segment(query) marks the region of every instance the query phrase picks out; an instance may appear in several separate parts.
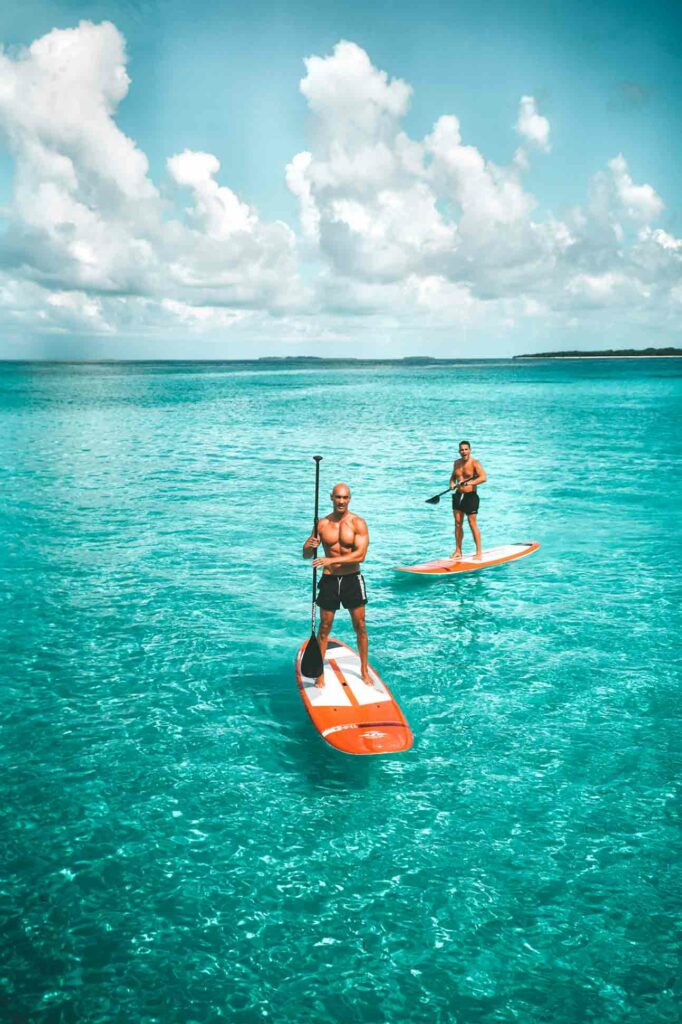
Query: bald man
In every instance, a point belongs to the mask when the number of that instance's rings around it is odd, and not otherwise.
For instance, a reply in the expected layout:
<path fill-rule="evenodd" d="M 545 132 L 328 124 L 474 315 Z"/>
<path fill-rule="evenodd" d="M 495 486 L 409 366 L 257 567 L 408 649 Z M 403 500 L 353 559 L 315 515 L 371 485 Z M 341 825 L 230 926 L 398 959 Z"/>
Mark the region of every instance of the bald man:
<path fill-rule="evenodd" d="M 360 571 L 360 565 L 365 559 L 369 543 L 369 536 L 366 521 L 350 511 L 351 491 L 345 483 L 337 483 L 330 494 L 334 512 L 318 521 L 318 535 L 310 534 L 303 546 L 303 558 L 311 558 L 321 542 L 325 551 L 325 557 L 316 558 L 313 564 L 323 570 L 318 589 L 317 604 L 320 609 L 320 625 L 318 631 L 318 640 L 323 660 L 336 611 L 342 606 L 349 611 L 357 639 L 363 681 L 370 686 L 374 685 L 368 670 L 368 643 L 365 620 L 366 592 L 364 579 Z M 316 686 L 324 687 L 323 675 L 316 680 Z"/>

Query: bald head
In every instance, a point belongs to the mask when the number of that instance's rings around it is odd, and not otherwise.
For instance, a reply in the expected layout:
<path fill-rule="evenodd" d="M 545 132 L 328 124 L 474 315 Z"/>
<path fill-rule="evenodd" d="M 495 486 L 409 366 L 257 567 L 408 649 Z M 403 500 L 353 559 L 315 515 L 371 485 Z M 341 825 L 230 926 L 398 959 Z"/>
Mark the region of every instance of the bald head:
<path fill-rule="evenodd" d="M 330 495 L 335 514 L 343 515 L 347 509 L 350 501 L 351 495 L 349 487 L 344 483 L 337 483 L 334 487 Z"/>

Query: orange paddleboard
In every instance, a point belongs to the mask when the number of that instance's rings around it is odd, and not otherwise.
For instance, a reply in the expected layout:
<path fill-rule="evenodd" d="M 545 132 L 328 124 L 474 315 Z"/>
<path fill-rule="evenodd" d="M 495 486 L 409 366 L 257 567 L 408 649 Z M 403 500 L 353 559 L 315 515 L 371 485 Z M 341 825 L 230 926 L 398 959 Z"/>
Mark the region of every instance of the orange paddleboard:
<path fill-rule="evenodd" d="M 343 642 L 329 638 L 324 664 L 324 687 L 319 688 L 314 685 L 315 680 L 301 675 L 301 662 L 307 639 L 300 647 L 296 661 L 296 675 L 302 699 L 315 727 L 326 742 L 339 751 L 355 755 L 370 755 L 395 753 L 409 750 L 413 743 L 413 736 L 404 716 L 385 683 L 374 669 L 369 669 L 374 686 L 367 685 L 360 676 L 360 660 L 358 654 Z"/>
<path fill-rule="evenodd" d="M 396 571 L 413 573 L 425 575 L 447 575 L 474 571 L 512 561 L 530 554 L 537 550 L 541 545 L 537 542 L 527 542 L 502 546 L 483 551 L 480 560 L 474 560 L 471 555 L 466 555 L 460 560 L 456 561 L 451 558 L 434 560 L 406 567 L 396 567 Z"/>

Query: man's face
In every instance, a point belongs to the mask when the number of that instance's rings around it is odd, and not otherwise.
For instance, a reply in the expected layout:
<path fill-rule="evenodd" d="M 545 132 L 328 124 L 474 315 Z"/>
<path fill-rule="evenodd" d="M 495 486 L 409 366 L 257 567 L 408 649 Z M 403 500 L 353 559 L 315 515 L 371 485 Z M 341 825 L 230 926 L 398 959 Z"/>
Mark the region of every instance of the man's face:
<path fill-rule="evenodd" d="M 346 488 L 340 487 L 334 489 L 331 494 L 331 498 L 334 508 L 334 512 L 342 514 L 347 510 L 350 499 L 350 491 Z"/>
<path fill-rule="evenodd" d="M 465 444 L 459 444 L 459 451 L 461 458 L 466 461 L 470 458 L 471 449 L 469 445 Z"/>

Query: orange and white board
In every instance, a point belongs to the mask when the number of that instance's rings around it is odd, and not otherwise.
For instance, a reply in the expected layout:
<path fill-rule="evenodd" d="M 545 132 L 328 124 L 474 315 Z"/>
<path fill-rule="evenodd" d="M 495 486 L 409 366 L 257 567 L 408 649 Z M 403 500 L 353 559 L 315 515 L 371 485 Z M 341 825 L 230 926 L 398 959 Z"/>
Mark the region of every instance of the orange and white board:
<path fill-rule="evenodd" d="M 501 546 L 483 551 L 480 559 L 475 559 L 470 555 L 464 555 L 461 560 L 455 560 L 451 558 L 439 559 L 410 566 L 404 566 L 396 567 L 396 571 L 412 573 L 431 576 L 470 572 L 506 563 L 521 558 L 534 552 L 541 546 L 538 542 L 527 542 Z"/>
<path fill-rule="evenodd" d="M 341 641 L 329 638 L 324 663 L 324 687 L 316 687 L 314 679 L 302 676 L 301 663 L 307 640 L 300 647 L 296 661 L 296 675 L 302 699 L 314 725 L 324 740 L 337 750 L 354 755 L 371 755 L 404 752 L 413 746 L 413 735 L 403 714 L 387 686 L 370 665 L 369 672 L 374 684 L 370 686 L 362 680 L 360 673 L 360 660 L 357 653 Z"/>

